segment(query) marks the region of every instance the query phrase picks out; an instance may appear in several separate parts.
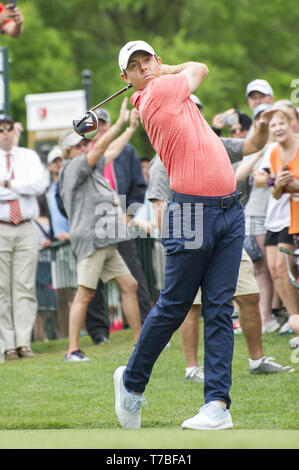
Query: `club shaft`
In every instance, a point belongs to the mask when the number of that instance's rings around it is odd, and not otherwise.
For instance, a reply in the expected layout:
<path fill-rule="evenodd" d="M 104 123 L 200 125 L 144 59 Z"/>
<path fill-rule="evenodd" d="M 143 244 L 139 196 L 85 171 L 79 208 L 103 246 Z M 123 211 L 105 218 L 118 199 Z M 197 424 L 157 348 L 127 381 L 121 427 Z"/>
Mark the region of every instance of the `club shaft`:
<path fill-rule="evenodd" d="M 122 93 L 126 91 L 133 86 L 130 84 L 128 85 L 111 96 L 95 106 L 89 110 L 92 111 L 93 111 L 104 105 L 104 104 L 108 102 Z"/>

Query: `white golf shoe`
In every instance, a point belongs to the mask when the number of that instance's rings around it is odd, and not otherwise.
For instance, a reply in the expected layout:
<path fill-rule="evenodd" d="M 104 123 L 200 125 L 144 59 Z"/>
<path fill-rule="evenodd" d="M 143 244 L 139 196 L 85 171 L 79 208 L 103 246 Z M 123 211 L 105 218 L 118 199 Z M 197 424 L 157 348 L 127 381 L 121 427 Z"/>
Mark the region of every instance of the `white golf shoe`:
<path fill-rule="evenodd" d="M 189 419 L 185 420 L 182 424 L 182 429 L 203 430 L 210 430 L 231 429 L 233 428 L 233 424 L 231 416 L 228 410 L 223 409 L 220 403 L 216 401 L 212 401 L 200 408 L 199 413 Z"/>
<path fill-rule="evenodd" d="M 123 381 L 123 374 L 125 370 L 125 366 L 121 366 L 116 369 L 114 376 L 115 400 L 115 410 L 120 424 L 123 428 L 128 430 L 139 429 L 141 425 L 141 409 L 142 405 L 146 404 L 146 400 L 142 397 L 144 396 L 128 392 L 125 387 Z"/>

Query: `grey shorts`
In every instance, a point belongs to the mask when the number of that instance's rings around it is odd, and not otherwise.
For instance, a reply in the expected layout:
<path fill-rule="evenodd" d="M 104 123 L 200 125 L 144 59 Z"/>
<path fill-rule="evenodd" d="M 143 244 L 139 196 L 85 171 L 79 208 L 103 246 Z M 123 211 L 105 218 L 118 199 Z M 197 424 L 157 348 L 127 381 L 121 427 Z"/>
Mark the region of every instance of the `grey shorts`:
<path fill-rule="evenodd" d="M 245 219 L 245 235 L 261 235 L 266 234 L 266 230 L 264 225 L 265 223 L 265 217 L 253 216 L 246 216 Z"/>

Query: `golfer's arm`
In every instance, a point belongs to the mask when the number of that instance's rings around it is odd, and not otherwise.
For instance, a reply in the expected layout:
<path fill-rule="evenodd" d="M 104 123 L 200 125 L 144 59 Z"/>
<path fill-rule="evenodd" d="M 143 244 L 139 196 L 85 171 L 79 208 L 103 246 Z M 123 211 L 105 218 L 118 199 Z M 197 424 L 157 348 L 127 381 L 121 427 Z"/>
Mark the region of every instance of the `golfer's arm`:
<path fill-rule="evenodd" d="M 199 62 L 188 62 L 172 66 L 164 64 L 162 66 L 162 74 L 176 74 L 181 72 L 185 74 L 189 83 L 191 93 L 197 89 L 198 87 L 206 77 L 208 75 L 209 71 L 208 67 L 204 64 Z"/>
<path fill-rule="evenodd" d="M 243 151 L 243 155 L 247 155 L 255 153 L 262 149 L 266 144 L 268 139 L 268 125 L 265 123 L 260 123 L 256 131 L 252 136 L 247 139 L 244 140 Z"/>
<path fill-rule="evenodd" d="M 86 158 L 88 165 L 93 168 L 101 156 L 103 155 L 110 144 L 115 138 L 120 131 L 123 124 L 118 120 L 110 127 L 110 129 L 103 134 L 96 142 L 93 148 L 87 152 Z"/>

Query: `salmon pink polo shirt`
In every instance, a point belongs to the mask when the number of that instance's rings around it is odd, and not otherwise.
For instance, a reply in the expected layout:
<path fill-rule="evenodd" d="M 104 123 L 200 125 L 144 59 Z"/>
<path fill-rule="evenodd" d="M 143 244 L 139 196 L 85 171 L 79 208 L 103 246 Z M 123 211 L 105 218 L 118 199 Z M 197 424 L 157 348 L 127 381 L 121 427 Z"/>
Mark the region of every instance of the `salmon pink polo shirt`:
<path fill-rule="evenodd" d="M 153 147 L 160 157 L 168 173 L 171 190 L 185 194 L 214 197 L 231 194 L 236 188 L 236 179 L 228 155 L 221 141 L 202 116 L 199 110 L 190 98 L 190 88 L 187 78 L 184 73 L 163 75 L 151 81 L 145 89 L 136 91 L 131 98 L 130 103 L 139 110 L 142 123 Z"/>

